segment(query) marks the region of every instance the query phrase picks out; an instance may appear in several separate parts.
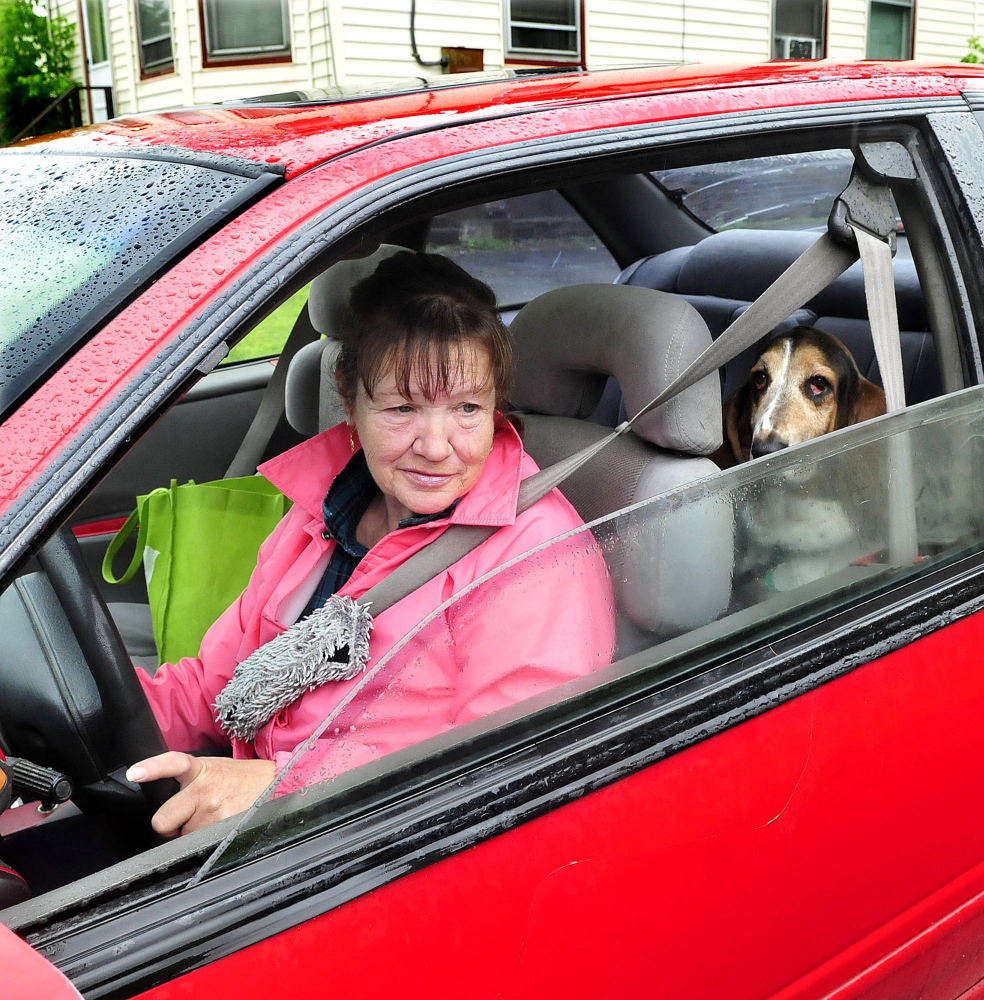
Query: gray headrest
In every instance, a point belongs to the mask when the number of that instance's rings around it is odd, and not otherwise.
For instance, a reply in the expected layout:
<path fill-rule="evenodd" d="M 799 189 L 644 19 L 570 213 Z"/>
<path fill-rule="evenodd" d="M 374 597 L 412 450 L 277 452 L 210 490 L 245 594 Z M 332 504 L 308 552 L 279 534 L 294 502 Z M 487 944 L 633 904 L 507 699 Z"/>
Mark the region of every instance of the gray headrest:
<path fill-rule="evenodd" d="M 367 257 L 338 261 L 312 281 L 308 301 L 309 315 L 314 329 L 330 339 L 304 346 L 291 361 L 285 384 L 285 404 L 288 423 L 301 434 L 312 436 L 344 419 L 344 412 L 334 378 L 334 365 L 340 345 L 337 339 L 341 331 L 352 287 L 374 271 L 381 261 L 407 248 L 384 244 Z"/>
<path fill-rule="evenodd" d="M 360 281 L 372 274 L 382 261 L 398 252 L 404 251 L 408 248 L 383 243 L 375 252 L 366 257 L 338 261 L 312 281 L 308 301 L 309 314 L 313 326 L 321 334 L 335 338 L 339 337 L 347 308 L 352 287 Z"/>
<path fill-rule="evenodd" d="M 309 437 L 340 422 L 346 416 L 338 393 L 334 377 L 335 362 L 340 346 L 339 342 L 329 339 L 322 339 L 300 349 L 291 361 L 286 378 L 285 389 L 285 404 L 287 420 L 296 431 Z"/>
<path fill-rule="evenodd" d="M 519 311 L 510 328 L 516 345 L 512 401 L 520 410 L 584 419 L 596 409 L 609 375 L 619 382 L 629 416 L 639 411 L 678 376 L 712 342 L 706 324 L 694 308 L 676 296 L 637 286 L 588 284 L 567 287 L 544 293 Z M 720 379 L 714 373 L 632 425 L 637 435 L 663 448 L 701 455 L 712 454 L 722 443 Z"/>

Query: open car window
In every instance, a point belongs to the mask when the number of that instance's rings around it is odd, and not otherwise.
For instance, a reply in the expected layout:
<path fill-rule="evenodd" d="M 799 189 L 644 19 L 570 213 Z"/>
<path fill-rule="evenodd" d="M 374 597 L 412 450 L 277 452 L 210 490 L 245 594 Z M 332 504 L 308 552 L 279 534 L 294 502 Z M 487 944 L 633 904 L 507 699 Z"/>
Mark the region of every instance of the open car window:
<path fill-rule="evenodd" d="M 572 643 L 562 609 L 601 555 L 613 583 L 619 636 L 610 663 L 596 648 L 584 659 L 581 675 L 554 686 L 547 670 L 530 701 L 515 706 L 520 713 L 598 688 L 630 672 L 648 673 L 655 684 L 676 678 L 713 652 L 719 654 L 752 638 L 761 643 L 984 549 L 984 513 L 978 500 L 984 487 L 984 388 L 975 387 L 845 429 L 639 503 L 562 536 L 492 572 L 437 609 L 372 668 L 365 688 L 409 714 L 423 709 L 419 699 L 448 664 L 465 671 L 475 658 L 494 657 L 514 679 L 539 666 L 530 652 L 543 630 L 557 629 L 557 640 L 570 656 L 598 622 L 582 621 Z M 266 852 L 332 822 L 331 782 L 346 760 L 371 761 L 386 753 L 385 739 L 367 746 L 363 733 L 380 702 L 357 699 L 325 722 L 323 737 L 294 758 L 289 767 L 323 779 L 255 816 L 246 814 L 222 855 L 209 859 L 209 868 Z M 486 718 L 472 705 L 471 716 L 448 720 L 448 728 L 466 721 L 468 736 L 516 714 L 511 710 Z M 552 620 L 542 619 L 544 587 L 551 587 Z M 593 607 L 600 621 L 611 610 L 599 601 Z"/>

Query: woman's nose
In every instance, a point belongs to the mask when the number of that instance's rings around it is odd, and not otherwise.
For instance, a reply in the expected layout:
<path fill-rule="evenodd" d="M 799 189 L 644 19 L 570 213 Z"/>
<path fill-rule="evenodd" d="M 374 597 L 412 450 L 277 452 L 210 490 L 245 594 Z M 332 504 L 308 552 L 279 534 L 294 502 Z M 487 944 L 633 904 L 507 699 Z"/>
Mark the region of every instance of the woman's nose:
<path fill-rule="evenodd" d="M 437 415 L 431 416 L 424 415 L 421 419 L 417 429 L 413 447 L 414 453 L 428 461 L 436 463 L 446 460 L 452 451 L 446 422 Z"/>

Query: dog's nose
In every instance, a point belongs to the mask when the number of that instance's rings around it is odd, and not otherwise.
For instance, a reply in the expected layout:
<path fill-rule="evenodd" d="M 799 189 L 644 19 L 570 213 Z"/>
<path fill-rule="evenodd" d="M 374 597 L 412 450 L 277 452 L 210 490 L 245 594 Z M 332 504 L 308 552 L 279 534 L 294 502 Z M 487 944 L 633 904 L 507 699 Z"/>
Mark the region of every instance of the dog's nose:
<path fill-rule="evenodd" d="M 775 453 L 787 447 L 788 443 L 772 435 L 762 439 L 753 441 L 750 452 L 752 458 L 756 458 Z"/>

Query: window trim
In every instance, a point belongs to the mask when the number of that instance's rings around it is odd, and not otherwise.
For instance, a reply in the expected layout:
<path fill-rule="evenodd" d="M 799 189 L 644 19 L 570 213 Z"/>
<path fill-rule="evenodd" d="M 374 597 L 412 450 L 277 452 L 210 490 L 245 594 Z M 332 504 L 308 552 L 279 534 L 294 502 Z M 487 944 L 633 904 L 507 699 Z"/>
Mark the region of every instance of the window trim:
<path fill-rule="evenodd" d="M 211 30 L 206 0 L 197 0 L 201 46 L 202 68 L 213 68 L 246 65 L 261 65 L 293 62 L 293 43 L 290 10 L 288 0 L 279 0 L 287 50 L 258 47 L 231 50 L 213 51 L 211 47 L 210 34 Z"/>

